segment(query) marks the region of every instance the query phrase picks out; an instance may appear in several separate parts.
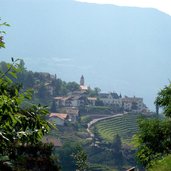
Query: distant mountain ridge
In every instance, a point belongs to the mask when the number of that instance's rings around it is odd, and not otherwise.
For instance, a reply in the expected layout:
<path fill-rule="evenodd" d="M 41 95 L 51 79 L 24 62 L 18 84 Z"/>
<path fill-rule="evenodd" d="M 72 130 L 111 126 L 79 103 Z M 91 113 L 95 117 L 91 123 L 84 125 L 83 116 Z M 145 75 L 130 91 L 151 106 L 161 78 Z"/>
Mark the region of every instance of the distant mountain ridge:
<path fill-rule="evenodd" d="M 87 84 L 95 87 L 98 85 L 103 91 L 114 90 L 130 96 L 136 95 L 144 98 L 146 104 L 152 109 L 154 109 L 153 102 L 158 91 L 161 88 L 166 84 L 170 78 L 170 69 L 171 61 L 170 57 L 171 51 L 171 17 L 153 9 L 145 9 L 121 7 L 109 5 L 84 4 L 70 0 L 60 1 L 38 1 L 30 3 L 29 1 L 21 2 L 9 2 L 6 0 L 0 8 L 3 15 L 1 17 L 13 26 L 7 30 L 8 33 L 6 38 L 7 50 L 1 50 L 0 59 L 5 60 L 12 56 L 21 57 L 28 63 L 28 68 L 35 71 L 44 71 L 56 73 L 67 81 L 73 80 L 77 81 L 81 74 L 84 74 Z"/>

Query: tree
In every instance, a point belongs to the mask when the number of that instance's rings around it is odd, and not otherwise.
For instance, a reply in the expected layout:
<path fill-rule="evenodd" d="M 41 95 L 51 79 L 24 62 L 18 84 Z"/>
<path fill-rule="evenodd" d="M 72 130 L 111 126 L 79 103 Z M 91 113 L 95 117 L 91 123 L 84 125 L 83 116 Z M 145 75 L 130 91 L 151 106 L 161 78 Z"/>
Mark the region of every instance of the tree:
<path fill-rule="evenodd" d="M 8 70 L 7 63 L 3 61 L 1 62 L 0 63 L 0 68 L 1 72 L 6 72 Z"/>
<path fill-rule="evenodd" d="M 115 165 L 118 165 L 120 167 L 123 163 L 122 147 L 122 144 L 120 136 L 117 134 L 116 135 L 113 140 L 111 148 L 112 148 L 113 154 L 115 161 Z"/>
<path fill-rule="evenodd" d="M 171 119 L 170 121 L 171 113 L 171 84 L 167 86 L 159 92 L 155 102 L 158 105 L 163 108 L 164 113 L 166 117 L 165 119 L 161 120 L 160 118 L 152 119 L 141 119 L 139 122 L 139 130 L 136 136 L 138 152 L 137 150 L 137 157 L 138 161 L 146 167 L 150 166 L 152 161 L 158 159 L 159 159 L 163 156 L 171 153 Z"/>
<path fill-rule="evenodd" d="M 21 71 L 17 74 L 18 80 L 20 83 L 24 83 L 25 81 L 26 71 L 24 59 L 23 61 L 21 58 L 18 66 L 20 70 Z M 23 86 L 25 86 L 24 84 Z"/>
<path fill-rule="evenodd" d="M 80 145 L 77 145 L 74 150 L 73 154 L 72 155 L 75 161 L 77 170 L 80 171 L 86 171 L 88 167 L 87 160 L 87 155 Z"/>
<path fill-rule="evenodd" d="M 96 87 L 93 89 L 92 90 L 89 86 L 88 89 L 88 93 L 90 97 L 92 97 L 96 96 L 96 98 L 99 94 L 101 90 L 100 88 Z"/>
<path fill-rule="evenodd" d="M 29 88 L 33 88 L 34 84 L 34 76 L 32 71 L 28 71 L 30 72 L 25 73 L 24 84 L 24 88 L 28 89 Z"/>
<path fill-rule="evenodd" d="M 18 74 L 20 68 L 18 64 L 19 60 L 14 60 L 12 57 L 12 64 L 8 64 L 6 71 L 2 71 L 0 67 L 0 168 L 7 171 L 7 167 L 4 163 L 4 158 L 8 159 L 16 171 L 17 168 L 21 170 L 21 165 L 24 166 L 24 164 L 22 161 L 20 166 L 18 168 L 18 158 L 21 151 L 23 155 L 22 160 L 27 154 L 29 158 L 34 156 L 29 156 L 29 151 L 37 154 L 43 153 L 43 157 L 44 155 L 48 156 L 45 161 L 49 161 L 49 167 L 56 168 L 52 170 L 58 170 L 58 167 L 54 165 L 50 159 L 51 154 L 52 146 L 46 147 L 40 144 L 41 139 L 44 134 L 48 133 L 50 126 L 48 122 L 44 119 L 48 112 L 47 108 L 43 106 L 39 105 L 31 105 L 27 106 L 23 105 L 26 100 L 31 100 L 31 91 L 23 91 L 21 84 L 19 84 L 14 81 L 17 77 L 17 72 Z M 0 48 L 5 47 L 5 43 L 3 41 L 3 37 L 1 34 L 5 32 L 0 31 Z M 0 25 L 0 27 L 5 25 L 8 26 L 8 24 L 4 23 Z M 37 150 L 33 150 L 31 151 L 27 149 L 34 149 L 35 146 Z M 32 162 L 26 162 L 31 166 Z M 12 168 L 8 167 L 8 170 L 13 170 Z M 32 166 L 30 170 L 35 170 Z M 23 168 L 23 170 L 27 170 L 27 168 Z"/>
<path fill-rule="evenodd" d="M 166 87 L 159 92 L 155 102 L 155 104 L 159 106 L 160 107 L 162 107 L 164 111 L 163 111 L 165 115 L 165 116 L 170 117 L 171 117 L 171 82 L 168 86 L 164 86 Z"/>
<path fill-rule="evenodd" d="M 48 93 L 47 88 L 43 85 L 42 84 L 38 90 L 38 93 L 37 94 L 38 98 L 42 100 L 42 101 L 48 97 Z"/>
<path fill-rule="evenodd" d="M 23 92 L 20 84 L 15 83 L 4 73 L 0 71 L 0 127 L 0 154 L 9 156 L 11 160 L 16 153 L 17 146 L 22 145 L 32 145 L 37 143 L 41 141 L 42 136 L 48 132 L 50 127 L 48 123 L 44 118 L 48 112 L 46 108 L 42 106 L 38 105 L 32 105 L 28 107 L 24 107 L 23 103 L 27 100 L 31 98 L 30 91 Z M 17 67 L 17 61 L 14 61 L 12 65 L 9 68 L 8 73 L 16 77 Z"/>
<path fill-rule="evenodd" d="M 98 98 L 97 99 L 95 103 L 96 106 L 104 106 L 104 105 L 103 101 Z"/>
<path fill-rule="evenodd" d="M 170 163 L 171 159 L 171 155 L 167 155 L 169 156 L 164 156 L 162 159 L 154 161 L 152 164 L 152 166 L 147 170 L 152 171 L 171 171 L 171 161 Z"/>
<path fill-rule="evenodd" d="M 144 166 L 148 166 L 152 160 L 153 160 L 164 155 L 165 154 L 169 154 L 171 151 L 171 140 L 170 142 L 171 136 L 171 122 L 170 120 L 148 119 L 146 120 L 144 119 L 139 122 L 139 125 L 138 140 L 139 142 L 137 156 L 139 160 Z"/>
<path fill-rule="evenodd" d="M 78 84 L 75 82 L 68 82 L 66 86 L 66 88 L 67 88 L 69 92 L 78 91 L 80 88 L 79 84 Z"/>
<path fill-rule="evenodd" d="M 32 170 L 35 171 L 39 170 L 44 171 L 50 170 L 48 171 L 59 171 L 60 169 L 58 158 L 53 154 L 54 149 L 52 144 L 44 144 L 40 142 L 40 143 L 32 145 L 22 146 L 18 146 L 17 149 L 17 154 L 14 159 L 15 163 L 13 161 L 14 165 L 14 171 L 28 171 Z M 1 165 L 0 167 L 1 169 Z"/>
<path fill-rule="evenodd" d="M 61 79 L 55 79 L 53 82 L 53 86 L 55 87 L 54 92 L 54 96 L 58 96 L 61 95 L 62 81 Z"/>
<path fill-rule="evenodd" d="M 55 100 L 54 99 L 51 105 L 50 111 L 54 113 L 57 112 L 57 105 Z"/>
<path fill-rule="evenodd" d="M 1 30 L 0 31 L 0 48 L 5 48 L 5 42 L 3 40 L 3 35 L 7 33 L 6 32 Z M 11 26 L 5 22 L 2 23 L 0 23 L 0 30 L 1 28 L 1 27 L 6 26 Z M 0 20 L 1 22 L 1 17 Z"/>
<path fill-rule="evenodd" d="M 69 171 L 67 170 L 73 171 L 77 170 L 77 169 L 81 171 L 85 171 L 86 170 L 88 166 L 87 165 L 87 155 L 82 148 L 78 143 L 70 142 L 68 142 L 64 144 L 62 148 L 58 150 L 59 158 L 61 163 L 62 169 L 64 171 Z"/>

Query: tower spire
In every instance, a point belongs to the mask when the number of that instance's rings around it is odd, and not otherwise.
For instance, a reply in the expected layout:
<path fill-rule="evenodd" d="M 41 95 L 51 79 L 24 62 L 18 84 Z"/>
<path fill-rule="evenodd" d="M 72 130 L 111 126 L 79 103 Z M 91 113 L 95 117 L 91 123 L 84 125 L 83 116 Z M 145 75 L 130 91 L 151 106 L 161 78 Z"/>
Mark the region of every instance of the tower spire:
<path fill-rule="evenodd" d="M 80 86 L 84 86 L 84 76 L 82 75 L 80 79 Z"/>

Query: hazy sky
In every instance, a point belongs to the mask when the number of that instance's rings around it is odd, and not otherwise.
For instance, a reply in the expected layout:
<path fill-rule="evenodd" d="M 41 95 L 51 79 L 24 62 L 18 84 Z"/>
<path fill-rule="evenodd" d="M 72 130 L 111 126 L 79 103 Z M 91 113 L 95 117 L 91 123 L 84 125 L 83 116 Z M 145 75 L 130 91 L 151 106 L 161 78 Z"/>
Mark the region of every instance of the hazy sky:
<path fill-rule="evenodd" d="M 138 4 L 134 3 L 123 3 L 119 0 L 117 2 L 105 0 L 106 3 L 115 5 L 101 5 L 89 3 L 83 3 L 73 0 L 0 0 L 0 16 L 2 20 L 7 22 L 12 26 L 7 28 L 3 28 L 7 33 L 4 37 L 6 44 L 6 48 L 0 50 L 0 60 L 10 61 L 11 57 L 24 59 L 28 70 L 49 72 L 55 74 L 60 78 L 66 81 L 74 81 L 79 82 L 80 77 L 83 73 L 87 85 L 93 87 L 100 87 L 103 92 L 115 91 L 124 95 L 143 97 L 145 102 L 150 109 L 154 109 L 154 101 L 158 91 L 169 83 L 168 79 L 171 79 L 171 16 L 154 9 L 148 8 L 130 8 L 125 6 L 144 6 L 145 3 Z M 164 9 L 171 8 L 167 0 L 163 1 L 165 6 L 160 5 L 157 0 L 154 7 L 152 3 L 147 6 Z M 97 2 L 104 2 L 103 0 Z M 162 10 L 167 12 L 168 10 Z M 129 0 L 124 1 L 129 2 Z"/>
<path fill-rule="evenodd" d="M 150 8 L 158 9 L 159 10 L 170 15 L 171 15 L 171 1 L 169 0 L 77 0 L 75 1 L 84 2 L 90 3 L 105 4 L 111 4 L 121 6 L 135 7 Z"/>

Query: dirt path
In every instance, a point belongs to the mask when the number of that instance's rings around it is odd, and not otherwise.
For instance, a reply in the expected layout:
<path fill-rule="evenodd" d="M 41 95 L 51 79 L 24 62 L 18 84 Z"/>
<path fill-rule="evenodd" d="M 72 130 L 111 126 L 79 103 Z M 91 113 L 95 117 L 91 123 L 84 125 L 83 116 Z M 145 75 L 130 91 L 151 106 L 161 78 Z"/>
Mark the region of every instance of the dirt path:
<path fill-rule="evenodd" d="M 87 130 L 88 134 L 89 133 L 91 137 L 94 137 L 94 134 L 91 132 L 90 127 L 94 124 L 102 120 L 110 119 L 111 118 L 121 116 L 124 114 L 116 114 L 114 115 L 105 117 L 94 119 L 87 124 L 88 125 Z"/>

